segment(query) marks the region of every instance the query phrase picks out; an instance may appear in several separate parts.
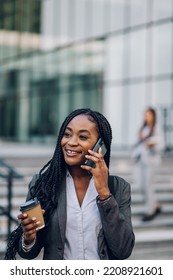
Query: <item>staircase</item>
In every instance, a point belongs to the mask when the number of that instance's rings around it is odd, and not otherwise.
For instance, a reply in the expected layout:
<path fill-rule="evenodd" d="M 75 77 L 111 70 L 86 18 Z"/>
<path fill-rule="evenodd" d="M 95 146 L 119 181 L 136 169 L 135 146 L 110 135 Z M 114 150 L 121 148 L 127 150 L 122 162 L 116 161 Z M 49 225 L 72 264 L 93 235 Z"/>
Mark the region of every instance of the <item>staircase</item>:
<path fill-rule="evenodd" d="M 154 180 L 155 187 L 157 200 L 161 205 L 161 213 L 154 220 L 146 222 L 142 222 L 141 219 L 142 215 L 145 211 L 144 201 L 143 196 L 140 190 L 136 184 L 135 186 L 134 164 L 129 157 L 121 157 L 116 158 L 116 156 L 112 158 L 110 172 L 111 170 L 111 174 L 116 174 L 122 177 L 128 181 L 131 185 L 131 196 L 132 202 L 131 206 L 132 212 L 132 220 L 135 236 L 136 238 L 135 247 L 132 254 L 129 259 L 173 259 L 173 171 L 173 157 L 163 157 L 161 165 L 155 175 Z"/>
<path fill-rule="evenodd" d="M 143 197 L 139 189 L 135 184 L 135 179 L 133 173 L 134 167 L 132 162 L 128 155 L 118 154 L 114 153 L 111 159 L 110 170 L 110 174 L 115 174 L 122 177 L 131 184 L 132 198 L 132 220 L 136 241 L 135 247 L 132 254 L 129 259 L 173 259 L 173 171 L 173 158 L 169 157 L 164 157 L 161 165 L 155 177 L 154 182 L 156 186 L 158 200 L 162 206 L 162 211 L 160 215 L 153 220 L 148 222 L 142 222 L 141 217 L 145 210 L 144 205 Z M 51 157 L 53 151 L 53 147 L 23 146 L 14 144 L 6 149 L 3 149 L 2 156 L 8 164 L 15 166 L 15 168 L 19 173 L 23 175 L 23 179 L 17 180 L 16 178 L 13 183 L 12 194 L 13 192 L 12 205 L 12 215 L 15 219 L 19 213 L 19 205 L 24 202 L 27 191 L 28 185 L 33 175 L 38 172 Z M 7 217 L 0 215 L 0 259 L 3 259 L 6 246 L 7 228 L 8 221 Z M 0 178 L 0 206 L 5 207 L 7 206 L 7 182 L 2 178 Z M 16 227 L 16 223 L 12 222 L 11 229 L 12 230 Z"/>

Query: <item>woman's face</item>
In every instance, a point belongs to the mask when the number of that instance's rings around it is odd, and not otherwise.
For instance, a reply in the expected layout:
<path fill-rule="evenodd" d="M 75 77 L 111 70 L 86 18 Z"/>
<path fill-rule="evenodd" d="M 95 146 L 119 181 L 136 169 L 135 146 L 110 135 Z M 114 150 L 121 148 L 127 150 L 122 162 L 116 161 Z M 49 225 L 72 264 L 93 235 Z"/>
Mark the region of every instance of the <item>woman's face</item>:
<path fill-rule="evenodd" d="M 89 120 L 87 115 L 79 115 L 75 117 L 68 123 L 61 141 L 61 145 L 65 161 L 68 166 L 77 166 L 83 164 L 85 160 L 85 155 L 88 154 L 88 150 L 93 148 L 99 137 L 98 129 L 95 123 Z"/>
<path fill-rule="evenodd" d="M 154 121 L 154 117 L 152 112 L 148 110 L 145 112 L 145 120 L 148 125 L 152 125 Z"/>

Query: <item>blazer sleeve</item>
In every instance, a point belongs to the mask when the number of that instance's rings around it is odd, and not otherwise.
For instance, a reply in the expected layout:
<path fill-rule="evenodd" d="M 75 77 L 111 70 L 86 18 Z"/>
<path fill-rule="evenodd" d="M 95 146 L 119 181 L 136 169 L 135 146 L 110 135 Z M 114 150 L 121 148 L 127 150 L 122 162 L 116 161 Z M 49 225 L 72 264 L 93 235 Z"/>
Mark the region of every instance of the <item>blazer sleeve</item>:
<path fill-rule="evenodd" d="M 114 188 L 115 194 L 111 196 L 108 200 L 104 201 L 98 200 L 97 203 L 99 210 L 101 218 L 102 224 L 102 228 L 104 236 L 108 251 L 109 258 L 114 259 L 125 259 L 129 257 L 132 251 L 134 246 L 135 238 L 133 231 L 131 219 L 131 189 L 130 184 L 123 179 L 117 176 L 114 176 Z"/>

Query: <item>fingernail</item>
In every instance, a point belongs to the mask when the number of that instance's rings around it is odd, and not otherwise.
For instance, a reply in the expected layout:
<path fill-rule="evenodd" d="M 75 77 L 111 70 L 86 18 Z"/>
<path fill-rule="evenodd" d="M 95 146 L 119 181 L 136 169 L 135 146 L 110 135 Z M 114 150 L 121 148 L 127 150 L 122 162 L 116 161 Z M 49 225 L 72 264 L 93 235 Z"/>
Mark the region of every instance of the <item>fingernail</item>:
<path fill-rule="evenodd" d="M 40 221 L 38 221 L 37 220 L 36 225 L 39 225 L 40 223 Z"/>
<path fill-rule="evenodd" d="M 27 217 L 27 214 L 25 213 L 24 212 L 23 217 Z"/>
<path fill-rule="evenodd" d="M 35 221 L 36 219 L 36 217 L 33 217 L 32 220 Z"/>

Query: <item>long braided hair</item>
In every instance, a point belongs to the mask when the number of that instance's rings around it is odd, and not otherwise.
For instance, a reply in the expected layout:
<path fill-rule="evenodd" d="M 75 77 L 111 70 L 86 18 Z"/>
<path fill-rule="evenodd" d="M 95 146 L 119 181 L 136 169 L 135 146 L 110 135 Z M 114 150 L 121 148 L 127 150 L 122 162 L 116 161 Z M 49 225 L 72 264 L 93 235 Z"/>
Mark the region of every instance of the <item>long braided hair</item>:
<path fill-rule="evenodd" d="M 61 140 L 64 134 L 65 129 L 68 124 L 75 116 L 80 115 L 87 115 L 89 120 L 95 123 L 99 131 L 99 135 L 103 140 L 107 148 L 107 152 L 104 157 L 106 165 L 109 169 L 111 147 L 112 135 L 112 130 L 110 125 L 107 119 L 100 113 L 87 108 L 77 109 L 70 113 L 66 118 L 62 124 L 59 133 L 54 153 L 52 159 L 40 170 L 38 179 L 35 183 L 35 185 L 30 188 L 31 197 L 37 197 L 41 203 L 41 207 L 46 211 L 44 216 L 46 225 L 48 224 L 49 218 L 54 211 L 57 206 L 57 200 L 59 188 L 66 173 L 66 165 L 62 151 L 61 144 Z M 6 254 L 4 259 L 15 259 L 16 254 L 18 247 L 19 241 L 23 232 L 20 224 L 10 235 L 8 239 L 7 246 Z"/>

